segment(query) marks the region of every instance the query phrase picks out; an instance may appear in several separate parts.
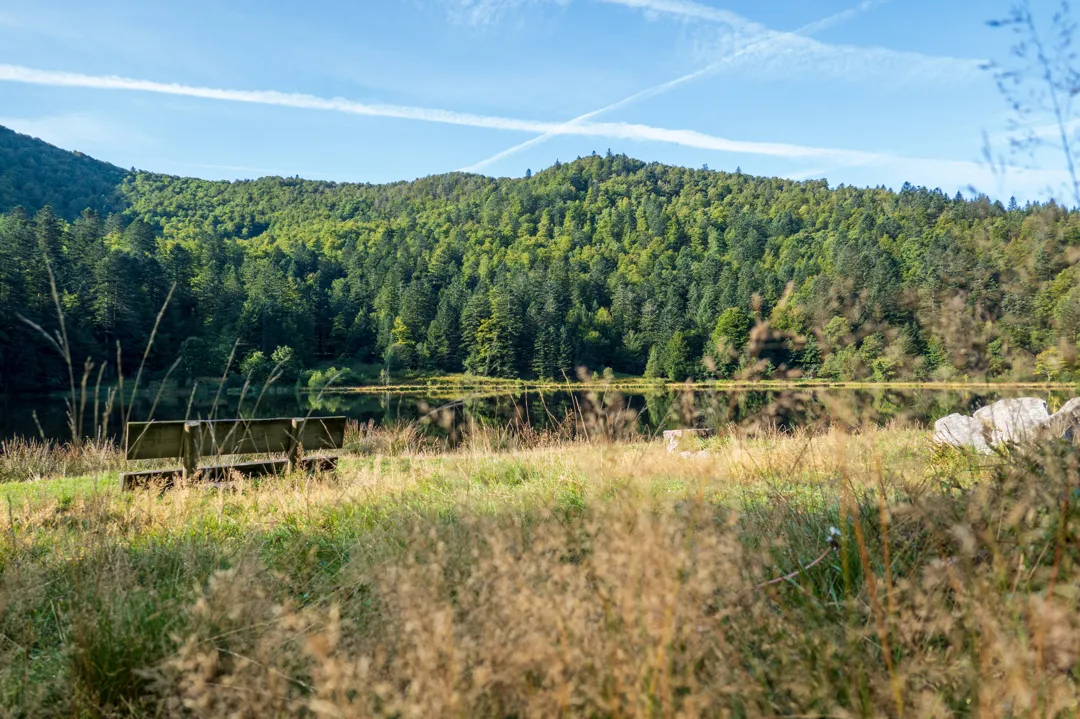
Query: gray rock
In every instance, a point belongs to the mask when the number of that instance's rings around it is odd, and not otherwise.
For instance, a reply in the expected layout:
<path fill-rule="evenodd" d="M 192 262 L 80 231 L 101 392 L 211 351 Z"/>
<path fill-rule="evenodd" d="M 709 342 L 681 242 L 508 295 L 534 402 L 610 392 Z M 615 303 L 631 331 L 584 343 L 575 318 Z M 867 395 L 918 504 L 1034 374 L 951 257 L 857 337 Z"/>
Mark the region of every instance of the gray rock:
<path fill-rule="evenodd" d="M 992 450 L 987 440 L 988 429 L 980 420 L 960 414 L 951 414 L 936 421 L 934 427 L 934 440 L 941 443 L 959 447 L 967 447 L 984 454 L 990 454 Z"/>
<path fill-rule="evenodd" d="M 981 408 L 974 413 L 973 418 L 987 427 L 986 439 L 990 445 L 1025 442 L 1034 440 L 1046 432 L 1050 416 L 1044 400 L 1033 398 L 1014 398 L 1001 400 Z"/>
<path fill-rule="evenodd" d="M 1027 443 L 1056 438 L 1065 438 L 1071 441 L 1080 441 L 1080 398 L 1072 398 L 1053 416 L 1048 413 L 1045 401 L 1035 398 L 1017 398 L 998 401 L 977 410 L 972 417 L 954 413 L 935 422 L 934 440 L 942 443 L 970 448 L 982 453 L 990 453 L 993 446 L 1007 443 Z"/>
<path fill-rule="evenodd" d="M 715 435 L 715 430 L 711 429 L 683 429 L 681 430 L 670 430 L 664 431 L 663 435 L 668 453 L 674 453 L 680 449 L 680 446 L 694 439 L 704 439 Z"/>
<path fill-rule="evenodd" d="M 1072 398 L 1054 414 L 1050 418 L 1048 422 L 1048 432 L 1056 437 L 1062 437 L 1071 441 L 1080 440 L 1080 398 Z"/>

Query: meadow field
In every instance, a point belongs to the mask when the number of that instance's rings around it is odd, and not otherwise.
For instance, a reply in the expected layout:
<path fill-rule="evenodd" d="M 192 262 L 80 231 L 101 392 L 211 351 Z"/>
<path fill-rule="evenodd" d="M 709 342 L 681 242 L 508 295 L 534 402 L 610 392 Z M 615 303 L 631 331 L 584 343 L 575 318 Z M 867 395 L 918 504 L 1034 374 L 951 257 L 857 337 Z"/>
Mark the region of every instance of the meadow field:
<path fill-rule="evenodd" d="M 720 434 L 684 457 L 647 438 L 610 439 L 478 432 L 452 450 L 425 443 L 414 427 L 353 429 L 337 473 L 121 493 L 118 486 L 119 455 L 112 449 L 4 447 L 9 462 L 39 462 L 36 479 L 0 483 L 0 716 L 152 716 L 221 717 L 830 716 L 1078 716 L 1080 695 L 1079 453 L 1068 443 L 983 457 L 935 448 L 925 427 Z"/>

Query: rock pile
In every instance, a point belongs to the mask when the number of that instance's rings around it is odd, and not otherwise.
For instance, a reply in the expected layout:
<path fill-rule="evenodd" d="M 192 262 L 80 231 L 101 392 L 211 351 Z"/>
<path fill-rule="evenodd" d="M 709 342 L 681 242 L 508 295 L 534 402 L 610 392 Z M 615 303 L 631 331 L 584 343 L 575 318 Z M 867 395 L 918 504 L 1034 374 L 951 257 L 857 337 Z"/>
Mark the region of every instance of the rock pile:
<path fill-rule="evenodd" d="M 1017 398 L 1001 400 L 981 408 L 971 416 L 952 414 L 940 419 L 935 423 L 934 439 L 940 443 L 969 448 L 988 455 L 995 447 L 1003 444 L 1031 442 L 1051 438 L 1080 438 L 1080 398 L 1072 398 L 1057 413 L 1049 414 L 1045 401 L 1035 398 Z"/>

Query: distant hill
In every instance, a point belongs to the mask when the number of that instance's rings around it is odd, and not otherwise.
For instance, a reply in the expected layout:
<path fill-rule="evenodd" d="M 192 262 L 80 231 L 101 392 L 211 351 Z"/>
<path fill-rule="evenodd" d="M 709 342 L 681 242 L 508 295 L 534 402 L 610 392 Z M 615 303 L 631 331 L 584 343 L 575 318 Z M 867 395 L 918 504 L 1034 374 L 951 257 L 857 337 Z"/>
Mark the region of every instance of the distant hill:
<path fill-rule="evenodd" d="M 61 218 L 74 219 L 83 209 L 90 208 L 104 212 L 117 211 L 124 207 L 117 189 L 127 172 L 117 166 L 94 159 L 81 153 L 63 150 L 38 139 L 12 131 L 0 125 L 0 213 L 20 206 L 32 213 L 48 204 Z"/>
<path fill-rule="evenodd" d="M 30 213 L 0 212 L 0 389 L 34 389 L 66 382 L 67 371 L 19 315 L 54 330 L 56 314 L 43 257 L 48 256 L 64 305 L 73 357 L 112 361 L 120 344 L 133 374 L 153 327 L 157 327 L 149 371 L 162 373 L 178 359 L 176 377 L 218 375 L 235 347 L 244 372 L 264 377 L 276 349 L 296 367 L 379 363 L 393 374 L 414 370 L 562 379 L 581 367 L 672 379 L 810 375 L 837 380 L 956 379 L 980 377 L 1080 380 L 1080 214 L 1050 203 L 1021 206 L 918 187 L 859 188 L 642 162 L 621 154 L 593 155 L 512 180 L 457 172 L 380 186 L 270 177 L 250 181 L 217 182 L 121 169 L 5 130 L 0 136 L 0 209 L 23 204 Z M 169 310 L 156 320 L 167 295 Z"/>

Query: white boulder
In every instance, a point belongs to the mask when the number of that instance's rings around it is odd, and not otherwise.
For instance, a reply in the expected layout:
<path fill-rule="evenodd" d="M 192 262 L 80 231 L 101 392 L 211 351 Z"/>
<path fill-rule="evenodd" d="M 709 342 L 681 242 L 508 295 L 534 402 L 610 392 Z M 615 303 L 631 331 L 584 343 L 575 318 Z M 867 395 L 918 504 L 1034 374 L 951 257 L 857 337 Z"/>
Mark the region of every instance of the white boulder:
<path fill-rule="evenodd" d="M 981 453 L 991 453 L 994 446 L 1009 443 L 1021 443 L 1053 438 L 1065 438 L 1073 441 L 1080 440 L 1080 398 L 1072 398 L 1054 415 L 1049 414 L 1045 401 L 1037 398 L 1016 398 L 1001 400 L 980 408 L 970 417 L 960 414 L 952 414 L 936 421 L 934 428 L 934 440 L 940 443 L 970 448 Z"/>
<path fill-rule="evenodd" d="M 990 445 L 1031 441 L 1046 431 L 1050 416 L 1045 401 L 1037 398 L 1015 398 L 1001 400 L 981 408 L 974 413 L 973 418 L 983 424 L 987 429 L 987 440 Z"/>
<path fill-rule="evenodd" d="M 980 421 L 968 416 L 954 413 L 936 421 L 934 427 L 934 440 L 940 443 L 960 447 L 967 447 L 984 454 L 990 454 L 992 450 L 987 440 L 987 427 Z"/>

